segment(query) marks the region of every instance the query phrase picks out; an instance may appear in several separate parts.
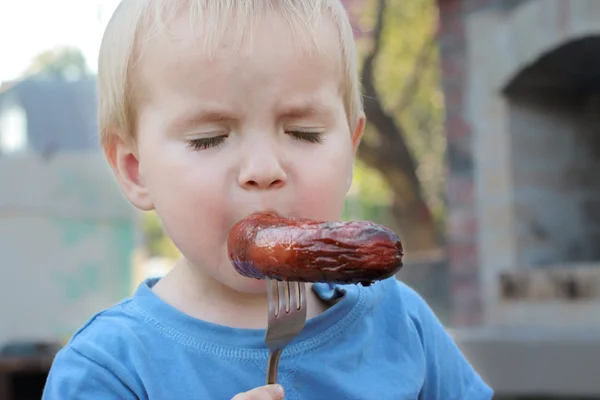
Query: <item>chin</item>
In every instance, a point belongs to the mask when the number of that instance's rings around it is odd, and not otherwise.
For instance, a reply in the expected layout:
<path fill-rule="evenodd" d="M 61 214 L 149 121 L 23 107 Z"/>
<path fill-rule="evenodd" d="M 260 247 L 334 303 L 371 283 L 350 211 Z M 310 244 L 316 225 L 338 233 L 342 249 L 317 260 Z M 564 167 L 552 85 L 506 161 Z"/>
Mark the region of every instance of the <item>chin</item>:
<path fill-rule="evenodd" d="M 248 278 L 240 275 L 238 275 L 229 280 L 227 286 L 236 291 L 240 293 L 249 294 L 262 294 L 266 293 L 266 280 L 261 280 L 252 278 Z"/>

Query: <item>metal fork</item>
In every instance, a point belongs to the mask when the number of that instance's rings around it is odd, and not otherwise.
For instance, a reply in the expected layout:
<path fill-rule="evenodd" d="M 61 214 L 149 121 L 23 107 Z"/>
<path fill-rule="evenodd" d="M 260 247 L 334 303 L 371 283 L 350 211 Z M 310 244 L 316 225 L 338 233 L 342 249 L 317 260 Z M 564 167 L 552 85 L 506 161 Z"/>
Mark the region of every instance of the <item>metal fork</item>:
<path fill-rule="evenodd" d="M 284 281 L 268 280 L 267 284 L 268 304 L 268 323 L 265 338 L 265 342 L 270 352 L 267 371 L 267 385 L 277 383 L 278 367 L 281 354 L 283 350 L 302 330 L 305 324 L 307 312 L 305 283 L 301 282 L 288 282 Z"/>

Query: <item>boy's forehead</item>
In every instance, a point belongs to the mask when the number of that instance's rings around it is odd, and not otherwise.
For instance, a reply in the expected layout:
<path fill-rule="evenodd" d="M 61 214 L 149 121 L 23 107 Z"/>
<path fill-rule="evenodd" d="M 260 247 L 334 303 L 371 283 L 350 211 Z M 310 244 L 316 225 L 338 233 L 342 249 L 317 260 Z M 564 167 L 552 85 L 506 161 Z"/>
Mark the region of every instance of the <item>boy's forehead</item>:
<path fill-rule="evenodd" d="M 201 52 L 211 59 L 217 57 L 219 52 L 235 53 L 242 57 L 251 56 L 263 44 L 267 43 L 275 48 L 292 46 L 301 57 L 325 56 L 336 61 L 341 61 L 341 50 L 340 33 L 331 13 L 324 9 L 310 21 L 292 17 L 283 13 L 272 10 L 257 11 L 251 12 L 252 7 L 244 7 L 226 12 L 221 8 L 201 10 L 193 7 L 180 7 L 176 12 L 164 10 L 162 15 L 159 10 L 155 10 L 155 15 L 150 20 L 154 22 L 139 36 L 136 45 L 140 59 L 148 51 L 148 47 L 163 47 L 175 44 L 190 51 Z"/>
<path fill-rule="evenodd" d="M 190 10 L 181 10 L 160 30 L 154 31 L 152 35 L 142 40 L 145 45 L 137 62 L 136 84 L 138 101 L 151 94 L 138 92 L 150 82 L 164 81 L 167 85 L 169 78 L 175 78 L 181 85 L 183 81 L 181 77 L 189 77 L 194 81 L 199 83 L 203 80 L 203 86 L 215 86 L 218 82 L 212 82 L 215 73 L 222 77 L 229 75 L 233 76 L 252 62 L 265 64 L 264 72 L 270 71 L 270 75 L 262 74 L 264 79 L 273 80 L 279 77 L 290 80 L 290 73 L 297 72 L 299 80 L 304 68 L 317 65 L 325 75 L 333 76 L 337 84 L 342 85 L 343 77 L 343 59 L 337 29 L 333 18 L 327 17 L 311 28 L 307 26 L 298 27 L 277 13 L 271 13 L 260 16 L 252 23 L 245 21 L 238 21 L 239 15 L 232 15 L 230 19 L 222 21 L 232 26 L 222 31 L 210 31 L 214 26 L 214 22 L 206 24 L 204 20 L 210 19 L 210 15 L 202 15 L 202 20 Z M 172 77 L 174 69 L 180 76 Z"/>

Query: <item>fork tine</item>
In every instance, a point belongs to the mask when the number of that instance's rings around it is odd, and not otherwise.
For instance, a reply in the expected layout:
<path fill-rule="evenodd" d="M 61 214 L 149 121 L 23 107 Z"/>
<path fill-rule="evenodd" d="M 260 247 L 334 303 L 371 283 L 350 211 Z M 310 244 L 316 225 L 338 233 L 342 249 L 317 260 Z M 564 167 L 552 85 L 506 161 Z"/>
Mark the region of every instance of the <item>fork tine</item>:
<path fill-rule="evenodd" d="M 297 282 L 290 282 L 290 311 L 292 312 L 298 310 L 299 301 L 298 297 L 299 295 Z"/>
<path fill-rule="evenodd" d="M 289 309 L 289 283 L 285 281 L 277 281 L 278 293 L 278 315 L 286 314 Z"/>
<path fill-rule="evenodd" d="M 291 297 L 291 293 L 290 282 L 284 282 L 283 287 L 284 285 L 284 291 L 285 309 L 285 313 L 289 313 L 291 309 L 291 302 L 292 304 Z"/>
<path fill-rule="evenodd" d="M 290 285 L 290 306 L 291 310 L 300 310 L 304 304 L 305 308 L 305 295 L 304 284 L 300 282 L 291 282 Z"/>
<path fill-rule="evenodd" d="M 279 310 L 277 305 L 279 301 L 278 296 L 278 292 L 277 281 L 269 279 L 268 278 L 267 282 L 268 308 L 269 318 L 274 318 L 278 316 Z"/>
<path fill-rule="evenodd" d="M 302 309 L 306 310 L 307 308 L 306 284 L 303 282 L 297 282 L 297 284 L 299 288 L 299 293 L 298 297 L 299 301 L 299 304 L 297 308 L 298 310 Z"/>

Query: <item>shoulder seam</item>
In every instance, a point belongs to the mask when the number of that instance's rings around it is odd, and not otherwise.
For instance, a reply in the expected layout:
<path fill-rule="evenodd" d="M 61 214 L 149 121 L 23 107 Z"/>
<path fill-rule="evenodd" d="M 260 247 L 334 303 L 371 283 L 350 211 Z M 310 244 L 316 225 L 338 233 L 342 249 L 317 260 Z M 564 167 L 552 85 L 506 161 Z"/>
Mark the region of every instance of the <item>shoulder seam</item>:
<path fill-rule="evenodd" d="M 135 393 L 130 386 L 125 383 L 116 373 L 104 365 L 95 360 L 78 349 L 74 345 L 70 345 L 64 350 L 70 350 L 74 352 L 74 353 L 100 368 L 104 371 L 109 374 L 121 383 L 131 394 L 135 396 Z"/>
<path fill-rule="evenodd" d="M 75 339 L 79 337 L 82 333 L 100 317 L 104 315 L 111 310 L 118 308 L 124 308 L 125 305 L 131 301 L 131 297 L 118 303 L 111 307 L 98 312 L 91 317 L 86 323 L 77 330 L 73 334 L 68 343 L 70 345 L 74 344 Z"/>

